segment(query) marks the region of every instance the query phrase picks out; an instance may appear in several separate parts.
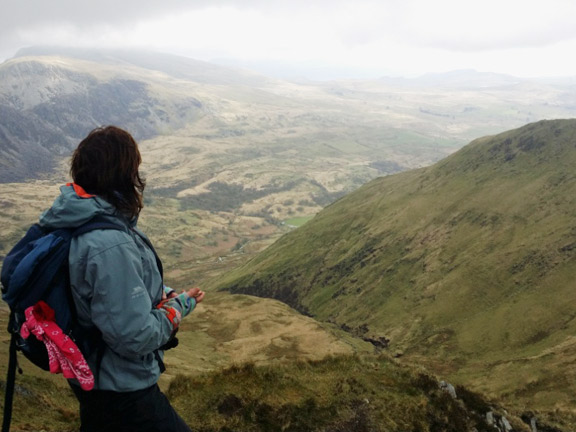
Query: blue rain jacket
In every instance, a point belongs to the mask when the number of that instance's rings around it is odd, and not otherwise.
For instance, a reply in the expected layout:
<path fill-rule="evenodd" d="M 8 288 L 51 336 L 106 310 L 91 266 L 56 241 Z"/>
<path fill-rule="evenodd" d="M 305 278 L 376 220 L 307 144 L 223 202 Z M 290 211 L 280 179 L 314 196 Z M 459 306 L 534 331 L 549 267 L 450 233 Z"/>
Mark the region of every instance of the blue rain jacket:
<path fill-rule="evenodd" d="M 40 216 L 40 225 L 49 228 L 78 227 L 97 215 L 122 227 L 122 230 L 106 229 L 92 231 L 73 239 L 69 253 L 70 275 L 73 296 L 81 324 L 88 327 L 95 326 L 101 331 L 105 345 L 101 353 L 92 353 L 87 361 L 96 378 L 95 389 L 124 392 L 144 389 L 156 383 L 161 373 L 159 362 L 154 352 L 168 341 L 173 330 L 172 325 L 163 311 L 154 307 L 161 301 L 163 289 L 162 278 L 153 253 L 142 238 L 144 234 L 136 228 L 136 221 L 129 221 L 112 205 L 100 197 L 89 195 L 76 185 L 61 186 L 61 194 L 50 208 Z"/>

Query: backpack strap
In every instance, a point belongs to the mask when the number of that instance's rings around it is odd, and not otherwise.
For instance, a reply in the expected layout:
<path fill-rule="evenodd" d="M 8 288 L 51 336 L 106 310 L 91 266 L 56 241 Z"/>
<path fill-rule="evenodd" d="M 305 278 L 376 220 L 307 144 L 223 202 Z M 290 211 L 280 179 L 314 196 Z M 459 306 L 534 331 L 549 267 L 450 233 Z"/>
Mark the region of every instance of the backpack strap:
<path fill-rule="evenodd" d="M 76 237 L 91 231 L 99 229 L 113 229 L 121 231 L 126 231 L 126 228 L 120 225 L 106 220 L 101 217 L 97 216 L 77 228 L 72 232 L 72 237 Z"/>

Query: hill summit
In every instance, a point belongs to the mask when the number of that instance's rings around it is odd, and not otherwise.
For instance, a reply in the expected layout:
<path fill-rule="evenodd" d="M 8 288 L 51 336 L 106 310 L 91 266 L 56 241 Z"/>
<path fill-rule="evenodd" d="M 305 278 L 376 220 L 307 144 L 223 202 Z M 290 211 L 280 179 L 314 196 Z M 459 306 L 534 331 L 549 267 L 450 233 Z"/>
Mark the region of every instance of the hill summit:
<path fill-rule="evenodd" d="M 576 216 L 576 120 L 552 120 L 530 124 L 515 130 L 478 139 L 433 166 L 376 179 L 326 208 L 306 225 L 291 232 L 223 281 L 219 287 L 234 292 L 277 298 L 321 320 L 330 321 L 369 340 L 377 341 L 408 361 L 416 361 L 455 380 L 518 405 L 526 403 L 537 409 L 572 410 L 576 403 L 576 232 L 573 222 Z"/>

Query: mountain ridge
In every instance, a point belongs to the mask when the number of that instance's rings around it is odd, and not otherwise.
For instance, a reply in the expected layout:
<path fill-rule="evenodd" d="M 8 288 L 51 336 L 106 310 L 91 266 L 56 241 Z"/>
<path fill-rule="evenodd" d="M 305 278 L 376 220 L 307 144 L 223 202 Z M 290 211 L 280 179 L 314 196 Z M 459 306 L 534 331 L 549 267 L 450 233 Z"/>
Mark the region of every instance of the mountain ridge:
<path fill-rule="evenodd" d="M 105 64 L 125 67 L 129 65 L 153 71 L 161 72 L 178 79 L 184 79 L 204 84 L 219 85 L 227 84 L 256 85 L 261 85 L 270 79 L 263 76 L 245 70 L 222 66 L 207 62 L 173 54 L 145 50 L 125 49 L 88 49 L 53 46 L 55 47 L 39 46 L 20 49 L 12 59 L 47 57 L 62 57 L 73 58 L 103 65 Z"/>
<path fill-rule="evenodd" d="M 202 103 L 193 97 L 172 95 L 168 98 L 148 83 L 117 73 L 112 73 L 107 76 L 98 76 L 85 65 L 73 64 L 60 58 L 44 57 L 33 58 L 22 57 L 0 65 L 0 108 L 3 114 L 3 123 L 0 127 L 0 182 L 21 181 L 31 178 L 41 178 L 49 174 L 61 159 L 69 154 L 80 139 L 90 130 L 98 126 L 111 123 L 120 124 L 129 129 L 138 140 L 157 136 L 163 128 L 181 126 L 202 113 Z"/>

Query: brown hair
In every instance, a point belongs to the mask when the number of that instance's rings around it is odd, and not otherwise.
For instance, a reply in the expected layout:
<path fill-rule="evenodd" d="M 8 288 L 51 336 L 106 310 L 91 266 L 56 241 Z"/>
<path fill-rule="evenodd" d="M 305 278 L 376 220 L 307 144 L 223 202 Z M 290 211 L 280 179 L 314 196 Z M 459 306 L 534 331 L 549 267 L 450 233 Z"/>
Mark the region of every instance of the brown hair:
<path fill-rule="evenodd" d="M 141 156 L 136 142 L 132 136 L 124 130 L 114 126 L 107 126 L 92 130 L 85 139 L 81 141 L 72 156 L 70 172 L 74 182 L 82 187 L 86 192 L 100 196 L 112 204 L 119 210 L 131 218 L 137 216 L 143 207 L 142 195 L 145 187 L 145 180 L 141 178 L 138 169 L 141 162 Z"/>

